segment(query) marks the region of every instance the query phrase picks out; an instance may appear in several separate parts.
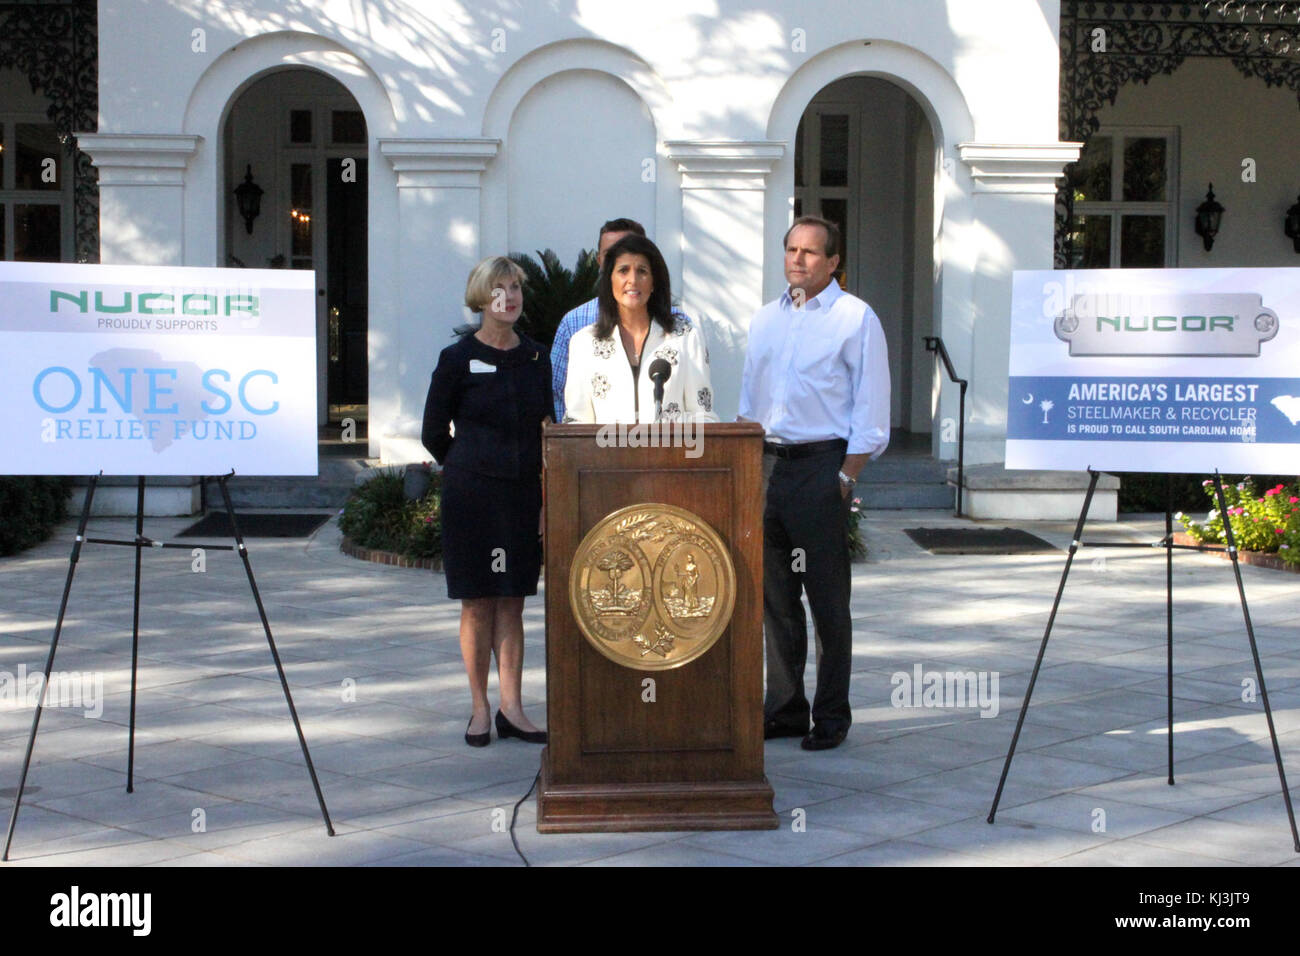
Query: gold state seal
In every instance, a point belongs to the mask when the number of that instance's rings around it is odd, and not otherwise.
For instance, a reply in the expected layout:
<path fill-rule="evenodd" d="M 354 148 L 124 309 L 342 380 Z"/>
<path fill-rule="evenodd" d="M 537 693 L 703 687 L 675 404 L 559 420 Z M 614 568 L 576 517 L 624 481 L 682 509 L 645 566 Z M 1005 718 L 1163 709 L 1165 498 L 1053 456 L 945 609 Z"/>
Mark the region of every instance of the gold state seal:
<path fill-rule="evenodd" d="M 641 670 L 663 670 L 681 666 L 705 653 L 716 642 L 730 621 L 735 599 L 735 574 L 732 560 L 721 538 L 707 523 L 687 510 L 662 503 L 644 503 L 617 510 L 598 522 L 581 541 L 571 566 L 569 588 L 571 609 L 584 636 L 601 654 L 622 665 Z"/>

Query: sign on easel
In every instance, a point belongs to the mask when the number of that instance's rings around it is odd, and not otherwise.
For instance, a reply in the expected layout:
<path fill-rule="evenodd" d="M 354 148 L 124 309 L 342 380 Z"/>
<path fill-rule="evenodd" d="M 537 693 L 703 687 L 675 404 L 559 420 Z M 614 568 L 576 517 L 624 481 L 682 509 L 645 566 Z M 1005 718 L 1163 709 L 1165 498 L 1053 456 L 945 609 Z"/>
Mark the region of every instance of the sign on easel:
<path fill-rule="evenodd" d="M 1016 271 L 1013 278 L 1006 459 L 1009 469 L 1108 470 L 1206 474 L 1218 470 L 1228 473 L 1300 474 L 1300 269 L 1236 269 Z"/>
<path fill-rule="evenodd" d="M 55 475 L 212 475 L 235 471 L 241 475 L 317 475 L 316 316 L 314 273 L 307 271 L 0 262 L 0 447 L 6 450 L 0 473 Z"/>

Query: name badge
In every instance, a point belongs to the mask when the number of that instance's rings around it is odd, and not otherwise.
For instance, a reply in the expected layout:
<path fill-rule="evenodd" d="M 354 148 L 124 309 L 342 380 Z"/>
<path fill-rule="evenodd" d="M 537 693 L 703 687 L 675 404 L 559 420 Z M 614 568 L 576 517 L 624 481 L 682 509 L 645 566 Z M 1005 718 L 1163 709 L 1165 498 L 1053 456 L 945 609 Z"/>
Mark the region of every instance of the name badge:
<path fill-rule="evenodd" d="M 496 366 L 477 359 L 472 359 L 469 365 L 469 369 L 470 373 L 492 373 L 496 371 Z"/>

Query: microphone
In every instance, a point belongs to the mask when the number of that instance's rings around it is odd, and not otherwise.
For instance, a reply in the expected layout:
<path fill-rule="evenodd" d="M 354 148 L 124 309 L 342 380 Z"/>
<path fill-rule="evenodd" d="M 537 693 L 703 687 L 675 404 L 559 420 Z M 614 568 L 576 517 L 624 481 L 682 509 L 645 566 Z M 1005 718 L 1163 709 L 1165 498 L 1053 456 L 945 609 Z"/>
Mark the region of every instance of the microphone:
<path fill-rule="evenodd" d="M 672 367 L 668 361 L 662 358 L 656 358 L 650 365 L 648 372 L 648 377 L 654 384 L 655 418 L 657 422 L 662 414 L 662 404 L 664 392 L 664 385 L 671 375 Z"/>

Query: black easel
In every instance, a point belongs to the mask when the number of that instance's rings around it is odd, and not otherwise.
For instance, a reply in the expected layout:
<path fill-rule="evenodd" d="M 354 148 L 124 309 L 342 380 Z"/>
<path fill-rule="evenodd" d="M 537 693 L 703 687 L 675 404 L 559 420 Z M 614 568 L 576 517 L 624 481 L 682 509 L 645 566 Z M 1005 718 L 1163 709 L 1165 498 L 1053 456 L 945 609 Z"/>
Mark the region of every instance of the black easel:
<path fill-rule="evenodd" d="M 128 747 L 127 792 L 133 793 L 134 749 L 140 609 L 141 557 L 143 547 L 191 549 L 194 544 L 156 541 L 143 535 L 145 477 L 138 477 L 135 537 L 130 540 L 84 537 L 99 474 L 90 477 L 74 543 L 53 637 L 45 665 L 42 692 L 36 707 L 1 860 L 7 862 L 26 781 L 58 643 L 60 636 L 77 563 L 83 543 L 129 546 L 135 548 L 131 681 Z M 202 545 L 206 550 L 237 551 L 241 557 L 312 783 L 329 837 L 335 834 L 299 720 L 244 543 L 238 527 L 227 485 L 228 480 L 235 474 L 216 477 L 230 522 L 235 545 Z M 201 486 L 206 488 L 207 477 L 201 479 Z"/>
<path fill-rule="evenodd" d="M 1300 839 L 1268 698 L 1256 641 L 1246 599 L 1232 528 L 1228 516 L 1220 473 L 1216 471 L 1213 477 L 1219 512 L 1223 519 L 1226 548 L 1219 549 L 1173 544 L 1172 517 L 1172 480 L 1166 475 L 1165 538 L 1153 546 L 1163 545 L 1166 551 L 1167 691 L 1168 785 L 1174 785 L 1173 752 L 1173 639 L 1172 556 L 1174 548 L 1186 550 L 1226 550 L 1231 559 L 1258 682 L 1296 852 L 1300 854 Z M 993 824 L 1060 602 L 1074 557 L 1082 542 L 1082 532 L 1100 474 L 1089 467 L 1090 480 L 1049 617 L 987 821 Z M 1097 543 L 1091 547 L 1149 547 L 1153 545 L 1133 543 Z"/>

